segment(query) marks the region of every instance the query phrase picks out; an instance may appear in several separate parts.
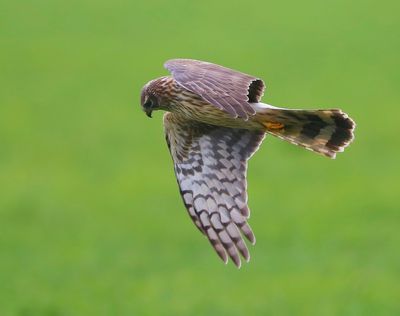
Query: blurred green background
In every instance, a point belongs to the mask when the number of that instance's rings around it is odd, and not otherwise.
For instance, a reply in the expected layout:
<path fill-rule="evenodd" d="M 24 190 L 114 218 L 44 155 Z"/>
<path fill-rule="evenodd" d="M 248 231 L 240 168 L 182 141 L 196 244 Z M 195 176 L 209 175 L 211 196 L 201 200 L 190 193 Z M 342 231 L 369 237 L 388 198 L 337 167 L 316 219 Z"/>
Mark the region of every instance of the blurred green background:
<path fill-rule="evenodd" d="M 395 1 L 182 1 L 101 1 L 87 0 L 51 1 L 47 0 L 21 1 L 1 0 L 0 8 L 0 315 L 245 315 L 400 315 L 399 119 L 400 77 L 399 65 L 400 33 L 399 2 Z M 257 236 L 257 245 L 250 248 L 253 260 L 238 270 L 231 264 L 223 265 L 205 239 L 195 228 L 182 205 L 164 137 L 160 112 L 151 121 L 141 112 L 139 104 L 140 89 L 148 80 L 167 74 L 162 65 L 165 60 L 180 57 L 208 60 L 264 78 L 267 85 L 264 101 L 274 105 L 303 108 L 341 107 L 355 119 L 358 125 L 354 144 L 333 161 L 269 137 L 249 165 L 250 222 Z"/>

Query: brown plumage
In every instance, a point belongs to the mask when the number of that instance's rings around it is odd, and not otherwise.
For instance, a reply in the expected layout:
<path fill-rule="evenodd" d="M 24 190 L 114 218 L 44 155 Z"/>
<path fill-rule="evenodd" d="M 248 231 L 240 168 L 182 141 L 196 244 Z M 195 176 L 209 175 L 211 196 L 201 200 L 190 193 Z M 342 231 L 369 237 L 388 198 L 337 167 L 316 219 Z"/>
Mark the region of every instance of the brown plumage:
<path fill-rule="evenodd" d="M 266 86 L 261 79 L 211 63 L 187 59 L 176 59 L 165 62 L 165 67 L 172 73 L 172 77 L 168 76 L 156 79 L 146 84 L 141 92 L 141 106 L 149 117 L 154 110 L 165 110 L 164 123 L 166 138 L 174 163 L 175 172 L 182 197 L 190 216 L 200 231 L 205 234 L 221 259 L 227 262 L 228 256 L 240 268 L 240 255 L 248 261 L 250 257 L 242 234 L 253 244 L 256 238 L 247 222 L 250 213 L 247 204 L 246 175 L 247 161 L 258 148 L 267 133 L 331 158 L 335 158 L 336 153 L 342 151 L 352 141 L 355 124 L 348 116 L 339 109 L 323 110 L 293 110 L 274 107 L 260 102 Z"/>

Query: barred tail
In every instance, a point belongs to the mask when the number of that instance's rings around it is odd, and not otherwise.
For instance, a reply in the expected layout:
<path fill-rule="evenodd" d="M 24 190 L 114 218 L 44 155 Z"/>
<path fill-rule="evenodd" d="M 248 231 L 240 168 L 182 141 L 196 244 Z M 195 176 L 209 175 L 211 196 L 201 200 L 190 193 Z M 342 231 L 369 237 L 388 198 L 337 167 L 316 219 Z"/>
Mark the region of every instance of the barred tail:
<path fill-rule="evenodd" d="M 267 132 L 282 139 L 315 152 L 331 158 L 335 158 L 337 152 L 341 152 L 350 144 L 354 137 L 355 122 L 349 118 L 347 114 L 338 109 L 320 110 L 297 110 L 283 109 L 271 107 L 272 108 L 266 108 L 259 112 L 257 116 L 259 121 L 265 127 Z"/>

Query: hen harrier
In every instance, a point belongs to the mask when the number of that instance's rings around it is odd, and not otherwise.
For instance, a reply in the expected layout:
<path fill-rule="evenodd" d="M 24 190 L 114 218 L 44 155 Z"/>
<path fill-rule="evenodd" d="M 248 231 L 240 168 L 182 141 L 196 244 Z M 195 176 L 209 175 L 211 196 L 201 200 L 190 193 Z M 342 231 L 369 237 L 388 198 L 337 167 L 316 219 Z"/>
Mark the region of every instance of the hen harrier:
<path fill-rule="evenodd" d="M 211 63 L 187 59 L 174 59 L 166 62 L 165 66 L 173 76 L 166 76 L 148 82 L 143 88 L 141 94 L 141 107 L 150 118 L 153 110 L 163 110 L 168 112 L 164 116 L 164 124 L 166 139 L 174 164 L 175 172 L 183 201 L 191 218 L 200 231 L 205 234 L 221 259 L 227 264 L 228 255 L 238 268 L 241 264 L 239 252 L 247 262 L 250 257 L 242 234 L 254 245 L 255 237 L 248 223 L 249 211 L 247 204 L 246 179 L 247 161 L 258 149 L 267 133 L 287 141 L 333 159 L 337 152 L 341 152 L 352 141 L 355 122 L 339 109 L 315 110 L 307 110 L 279 108 L 260 102 L 265 86 L 261 79 Z"/>

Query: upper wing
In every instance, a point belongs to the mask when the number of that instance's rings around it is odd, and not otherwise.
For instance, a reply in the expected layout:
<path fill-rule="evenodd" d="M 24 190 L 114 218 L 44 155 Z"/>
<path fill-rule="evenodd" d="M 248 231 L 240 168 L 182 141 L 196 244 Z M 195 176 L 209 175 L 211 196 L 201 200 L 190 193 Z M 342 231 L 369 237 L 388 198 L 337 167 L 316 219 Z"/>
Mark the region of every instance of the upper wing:
<path fill-rule="evenodd" d="M 264 92 L 265 88 L 263 81 L 255 77 L 214 64 L 206 62 L 188 59 L 174 59 L 168 61 L 164 64 L 165 68 L 169 70 L 177 82 L 186 89 L 201 96 L 205 100 L 211 104 L 230 113 L 234 117 L 240 117 L 247 120 L 250 115 L 257 113 L 249 103 L 259 102 Z"/>
<path fill-rule="evenodd" d="M 175 172 L 184 203 L 192 219 L 198 228 L 206 235 L 221 259 L 227 262 L 227 253 L 238 267 L 241 263 L 239 253 L 247 260 L 249 260 L 249 252 L 241 236 L 240 231 L 245 235 L 250 242 L 255 243 L 255 237 L 247 221 L 249 210 L 247 204 L 247 184 L 246 179 L 247 161 L 258 148 L 265 136 L 264 132 L 214 126 L 192 121 L 184 121 L 176 115 L 169 113 L 164 116 L 164 125 L 167 141 L 174 163 Z"/>

